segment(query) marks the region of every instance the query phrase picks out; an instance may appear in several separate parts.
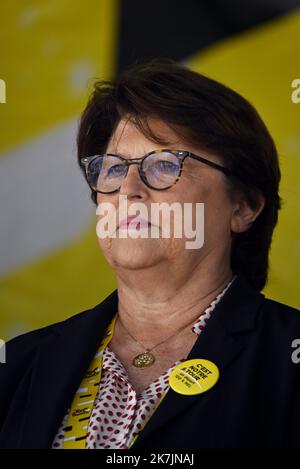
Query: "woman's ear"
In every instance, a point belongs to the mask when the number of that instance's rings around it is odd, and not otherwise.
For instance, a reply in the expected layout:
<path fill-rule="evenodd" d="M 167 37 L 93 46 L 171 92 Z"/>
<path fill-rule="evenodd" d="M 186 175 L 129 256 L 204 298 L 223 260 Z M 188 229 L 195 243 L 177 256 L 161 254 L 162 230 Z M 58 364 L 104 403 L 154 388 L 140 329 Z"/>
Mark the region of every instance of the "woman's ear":
<path fill-rule="evenodd" d="M 263 209 L 265 204 L 265 199 L 261 192 L 256 194 L 256 203 L 255 207 L 252 207 L 249 202 L 246 198 L 244 194 L 240 194 L 239 198 L 235 203 L 232 215 L 231 224 L 231 231 L 237 233 L 245 232 L 249 229 L 255 220 L 259 215 Z"/>

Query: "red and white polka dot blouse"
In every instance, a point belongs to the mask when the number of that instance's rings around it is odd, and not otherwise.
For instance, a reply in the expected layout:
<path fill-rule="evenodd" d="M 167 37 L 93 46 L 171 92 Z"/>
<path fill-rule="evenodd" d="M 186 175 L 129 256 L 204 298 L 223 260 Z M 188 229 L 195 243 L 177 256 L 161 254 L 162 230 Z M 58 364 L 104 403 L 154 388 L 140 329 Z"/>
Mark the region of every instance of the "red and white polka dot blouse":
<path fill-rule="evenodd" d="M 102 372 L 99 388 L 87 430 L 86 449 L 128 449 L 133 444 L 133 439 L 143 428 L 169 388 L 169 376 L 174 367 L 187 359 L 185 357 L 177 361 L 138 395 L 129 382 L 125 369 L 112 350 L 107 345 L 103 353 Z M 225 293 L 233 281 L 234 277 L 192 326 L 192 331 L 199 335 L 205 326 L 215 306 Z M 64 437 L 64 428 L 68 420 L 69 408 L 59 428 L 52 445 L 52 449 L 61 449 Z M 85 391 L 79 388 L 77 392 Z"/>

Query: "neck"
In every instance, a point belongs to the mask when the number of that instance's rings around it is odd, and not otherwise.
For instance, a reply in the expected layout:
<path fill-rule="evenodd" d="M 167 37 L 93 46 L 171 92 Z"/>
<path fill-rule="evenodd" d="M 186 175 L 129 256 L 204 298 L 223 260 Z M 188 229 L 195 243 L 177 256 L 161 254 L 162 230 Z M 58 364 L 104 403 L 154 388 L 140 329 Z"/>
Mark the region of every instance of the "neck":
<path fill-rule="evenodd" d="M 209 268 L 204 259 L 200 265 L 194 266 L 193 270 L 189 268 L 173 269 L 170 275 L 169 264 L 166 269 L 161 265 L 148 268 L 144 271 L 118 272 L 117 279 L 118 296 L 119 300 L 118 311 L 122 324 L 136 338 L 146 346 L 150 346 L 167 336 L 193 324 L 233 277 L 229 263 L 214 265 L 209 261 Z"/>

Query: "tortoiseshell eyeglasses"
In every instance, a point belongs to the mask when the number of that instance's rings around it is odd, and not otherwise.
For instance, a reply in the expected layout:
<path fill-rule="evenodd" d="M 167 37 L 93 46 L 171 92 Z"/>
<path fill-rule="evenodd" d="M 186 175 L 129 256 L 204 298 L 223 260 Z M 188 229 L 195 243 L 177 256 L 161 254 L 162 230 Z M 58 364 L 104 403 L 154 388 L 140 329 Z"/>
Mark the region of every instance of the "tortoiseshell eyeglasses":
<path fill-rule="evenodd" d="M 139 158 L 128 159 L 121 156 L 109 153 L 90 156 L 81 158 L 81 163 L 84 167 L 87 181 L 92 190 L 101 193 L 113 193 L 119 190 L 125 177 L 127 176 L 129 166 L 133 164 L 137 164 L 140 177 L 147 187 L 156 190 L 165 190 L 173 186 L 177 183 L 181 175 L 184 162 L 188 157 L 203 163 L 223 172 L 225 175 L 238 177 L 230 170 L 214 162 L 188 151 L 181 150 L 159 149 L 150 152 Z"/>

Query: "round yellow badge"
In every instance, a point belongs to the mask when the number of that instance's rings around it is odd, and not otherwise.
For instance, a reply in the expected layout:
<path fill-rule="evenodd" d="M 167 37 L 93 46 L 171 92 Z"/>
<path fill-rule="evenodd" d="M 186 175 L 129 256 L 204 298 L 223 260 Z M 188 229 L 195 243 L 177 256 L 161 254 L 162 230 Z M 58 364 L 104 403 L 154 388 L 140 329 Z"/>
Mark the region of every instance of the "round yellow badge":
<path fill-rule="evenodd" d="M 214 386 L 218 380 L 219 376 L 219 371 L 217 366 L 211 361 L 204 359 L 192 359 L 181 363 L 174 368 L 170 375 L 169 382 L 170 386 L 175 392 L 186 395 L 193 395 L 205 392 Z"/>

